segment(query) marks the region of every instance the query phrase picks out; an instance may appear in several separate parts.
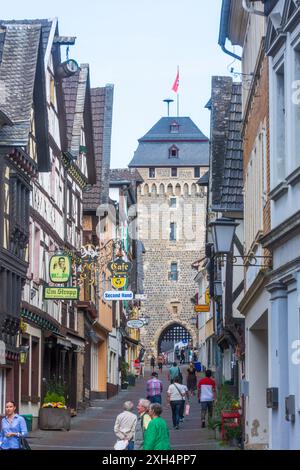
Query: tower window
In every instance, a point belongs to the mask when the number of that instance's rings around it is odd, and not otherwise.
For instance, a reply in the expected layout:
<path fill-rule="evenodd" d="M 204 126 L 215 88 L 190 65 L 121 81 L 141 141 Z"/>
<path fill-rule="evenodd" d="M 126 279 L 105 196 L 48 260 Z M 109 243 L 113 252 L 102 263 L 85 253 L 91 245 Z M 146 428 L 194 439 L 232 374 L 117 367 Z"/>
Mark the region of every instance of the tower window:
<path fill-rule="evenodd" d="M 171 177 L 177 177 L 177 168 L 173 167 L 172 169 L 171 167 Z"/>
<path fill-rule="evenodd" d="M 170 223 L 170 241 L 176 241 L 177 237 L 176 230 L 176 224 L 177 223 L 174 222 Z"/>
<path fill-rule="evenodd" d="M 194 177 L 196 178 L 200 178 L 200 167 L 195 167 L 194 170 Z"/>
<path fill-rule="evenodd" d="M 169 205 L 170 203 L 170 208 L 171 208 L 175 209 L 177 206 L 177 201 L 176 197 L 172 197 L 171 196 L 170 201 Z"/>
<path fill-rule="evenodd" d="M 171 269 L 169 273 L 169 280 L 176 281 L 178 280 L 178 266 L 176 262 L 172 262 L 171 265 Z"/>
<path fill-rule="evenodd" d="M 155 178 L 155 168 L 149 168 L 149 178 Z"/>
<path fill-rule="evenodd" d="M 179 149 L 174 145 L 170 148 L 169 149 L 169 158 L 178 158 L 179 154 Z"/>
<path fill-rule="evenodd" d="M 179 131 L 179 124 L 177 122 L 173 122 L 170 126 L 170 132 L 173 133 L 178 133 Z"/>

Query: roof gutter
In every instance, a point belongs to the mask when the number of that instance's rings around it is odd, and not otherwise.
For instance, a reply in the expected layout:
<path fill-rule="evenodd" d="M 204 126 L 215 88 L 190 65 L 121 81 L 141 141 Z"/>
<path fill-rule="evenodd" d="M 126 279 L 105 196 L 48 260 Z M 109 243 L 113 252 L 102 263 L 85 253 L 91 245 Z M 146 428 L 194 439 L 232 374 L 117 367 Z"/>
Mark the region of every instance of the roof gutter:
<path fill-rule="evenodd" d="M 250 5 L 249 0 L 242 0 L 242 4 L 243 8 L 247 13 L 251 14 L 255 14 L 261 16 L 265 16 L 265 15 L 263 11 L 256 10 L 253 5 Z"/>
<path fill-rule="evenodd" d="M 241 57 L 234 53 L 228 50 L 225 46 L 226 40 L 228 36 L 228 23 L 230 14 L 231 0 L 223 0 L 222 5 L 221 15 L 220 26 L 219 38 L 218 43 L 223 51 L 224 52 L 234 58 L 241 61 Z"/>

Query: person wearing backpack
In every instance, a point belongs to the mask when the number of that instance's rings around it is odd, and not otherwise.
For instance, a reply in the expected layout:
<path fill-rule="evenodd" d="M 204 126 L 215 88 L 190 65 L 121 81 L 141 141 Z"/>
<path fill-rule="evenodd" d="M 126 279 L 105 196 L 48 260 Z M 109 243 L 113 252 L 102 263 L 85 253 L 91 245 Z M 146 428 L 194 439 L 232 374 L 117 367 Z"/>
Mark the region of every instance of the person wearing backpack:
<path fill-rule="evenodd" d="M 138 416 L 135 433 L 135 450 L 143 450 L 144 438 L 145 431 L 147 430 L 149 423 L 151 420 L 149 413 L 150 404 L 151 404 L 149 400 L 145 399 L 140 399 L 137 406 Z"/>
<path fill-rule="evenodd" d="M 183 400 L 185 400 L 186 396 L 185 387 L 179 383 L 179 378 L 180 377 L 176 376 L 173 383 L 169 387 L 167 392 L 168 400 L 170 404 L 172 411 L 172 417 L 173 425 L 174 429 L 179 429 L 180 415 Z"/>
<path fill-rule="evenodd" d="M 179 383 L 182 383 L 182 375 L 180 369 L 175 361 L 172 366 L 169 370 L 169 372 L 168 377 L 171 384 L 174 382 L 175 377 L 178 377 L 179 381 Z"/>

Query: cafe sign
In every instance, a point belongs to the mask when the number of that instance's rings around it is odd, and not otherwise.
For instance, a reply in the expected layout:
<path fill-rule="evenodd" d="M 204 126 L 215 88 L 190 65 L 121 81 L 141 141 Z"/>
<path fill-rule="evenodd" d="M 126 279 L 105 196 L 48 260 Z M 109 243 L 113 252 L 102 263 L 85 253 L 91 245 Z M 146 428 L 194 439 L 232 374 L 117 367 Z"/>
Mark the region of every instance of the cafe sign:
<path fill-rule="evenodd" d="M 51 287 L 48 286 L 44 287 L 44 299 L 47 300 L 78 300 L 79 298 L 79 287 Z"/>
<path fill-rule="evenodd" d="M 121 276 L 127 276 L 131 270 L 132 268 L 132 263 L 130 262 L 126 262 L 122 257 L 111 262 L 107 265 L 109 270 L 111 271 L 114 277 Z"/>
<path fill-rule="evenodd" d="M 69 257 L 64 255 L 53 255 L 50 260 L 49 267 L 49 275 L 51 282 L 56 283 L 66 283 L 69 281 L 71 274 L 71 261 Z"/>

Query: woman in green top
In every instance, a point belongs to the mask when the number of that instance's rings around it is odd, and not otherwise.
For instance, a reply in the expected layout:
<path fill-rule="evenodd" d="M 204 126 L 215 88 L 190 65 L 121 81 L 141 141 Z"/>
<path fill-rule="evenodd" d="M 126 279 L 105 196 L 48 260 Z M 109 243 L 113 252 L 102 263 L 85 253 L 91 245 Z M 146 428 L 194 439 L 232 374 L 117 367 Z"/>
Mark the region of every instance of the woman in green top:
<path fill-rule="evenodd" d="M 162 411 L 162 407 L 159 403 L 155 403 L 150 405 L 149 414 L 152 418 L 148 425 L 147 429 L 145 432 L 143 450 L 170 450 L 169 430 L 166 421 L 160 417 Z"/>

